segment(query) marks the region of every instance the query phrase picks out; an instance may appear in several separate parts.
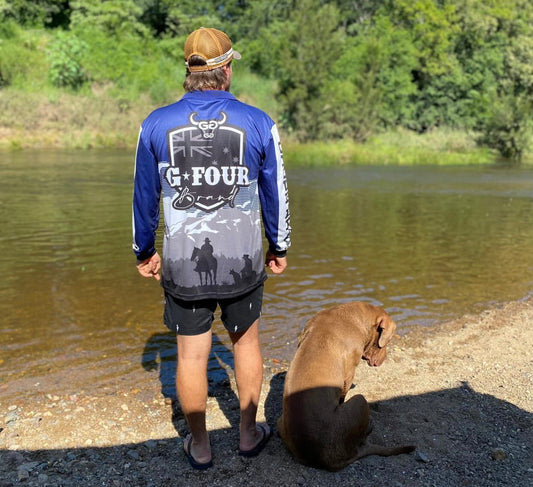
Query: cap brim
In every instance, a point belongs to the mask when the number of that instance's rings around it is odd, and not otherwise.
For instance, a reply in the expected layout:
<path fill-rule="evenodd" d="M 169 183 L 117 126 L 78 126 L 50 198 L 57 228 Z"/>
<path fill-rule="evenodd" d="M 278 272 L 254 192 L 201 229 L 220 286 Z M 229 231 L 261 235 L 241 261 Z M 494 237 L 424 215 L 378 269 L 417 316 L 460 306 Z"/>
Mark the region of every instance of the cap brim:
<path fill-rule="evenodd" d="M 238 60 L 240 60 L 242 56 L 241 55 L 238 51 L 233 50 L 233 53 L 232 58 Z"/>

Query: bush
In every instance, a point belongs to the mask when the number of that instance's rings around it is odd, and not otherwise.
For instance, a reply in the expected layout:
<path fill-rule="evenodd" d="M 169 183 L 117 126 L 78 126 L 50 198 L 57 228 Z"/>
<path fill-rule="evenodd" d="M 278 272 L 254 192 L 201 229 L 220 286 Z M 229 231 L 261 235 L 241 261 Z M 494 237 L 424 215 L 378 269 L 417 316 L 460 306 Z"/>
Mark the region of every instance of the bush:
<path fill-rule="evenodd" d="M 74 35 L 59 31 L 55 39 L 51 44 L 47 52 L 47 59 L 50 64 L 49 76 L 54 86 L 61 87 L 68 87 L 76 89 L 82 85 L 86 78 L 81 64 L 83 56 L 87 48 L 86 44 Z"/>
<path fill-rule="evenodd" d="M 8 22 L 5 28 L 0 29 L 0 87 L 16 86 L 29 88 L 37 86 L 42 86 L 43 79 L 46 79 L 47 66 L 43 55 L 41 46 L 46 38 L 41 34 L 37 34 L 33 31 L 24 31 L 16 26 L 12 23 Z"/>
<path fill-rule="evenodd" d="M 532 149 L 533 133 L 533 101 L 524 96 L 517 97 L 513 96 L 506 96 L 499 99 L 495 100 L 492 111 L 483 129 L 483 133 L 479 142 L 497 150 L 504 158 L 516 161 L 520 161 L 526 152 Z"/>

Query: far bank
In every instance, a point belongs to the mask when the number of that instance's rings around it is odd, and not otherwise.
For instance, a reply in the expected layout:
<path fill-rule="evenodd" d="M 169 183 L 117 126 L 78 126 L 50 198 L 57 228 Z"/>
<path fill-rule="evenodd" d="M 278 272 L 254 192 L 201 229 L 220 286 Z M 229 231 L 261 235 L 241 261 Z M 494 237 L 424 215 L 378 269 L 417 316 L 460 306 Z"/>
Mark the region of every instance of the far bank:
<path fill-rule="evenodd" d="M 0 91 L 0 150 L 51 149 L 128 149 L 134 152 L 140 123 L 156 107 L 147 95 L 134 101 L 116 99 L 103 90 L 96 96 L 83 96 L 66 93 L 59 95 L 46 95 L 13 91 Z M 477 144 L 478 133 L 442 128 L 421 134 L 403 129 L 378 134 L 361 143 L 350 140 L 318 141 L 299 143 L 281 128 L 285 160 L 288 166 L 374 165 L 457 165 L 490 164 L 504 162 L 496 152 Z M 528 153 L 521 163 L 533 164 L 533 155 Z"/>

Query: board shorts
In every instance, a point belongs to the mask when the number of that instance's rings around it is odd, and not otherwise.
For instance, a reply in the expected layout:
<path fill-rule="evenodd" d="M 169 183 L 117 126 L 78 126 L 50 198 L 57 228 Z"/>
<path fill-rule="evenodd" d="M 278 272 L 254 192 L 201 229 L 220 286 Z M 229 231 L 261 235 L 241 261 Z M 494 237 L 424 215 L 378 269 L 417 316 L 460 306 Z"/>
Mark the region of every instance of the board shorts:
<path fill-rule="evenodd" d="M 224 299 L 209 299 L 193 301 L 179 299 L 165 292 L 164 324 L 171 330 L 180 335 L 192 336 L 202 334 L 210 330 L 214 319 L 214 313 L 218 305 L 221 310 L 221 319 L 227 331 L 231 333 L 244 333 L 261 315 L 264 285 L 261 284 L 250 292 L 236 297 Z"/>

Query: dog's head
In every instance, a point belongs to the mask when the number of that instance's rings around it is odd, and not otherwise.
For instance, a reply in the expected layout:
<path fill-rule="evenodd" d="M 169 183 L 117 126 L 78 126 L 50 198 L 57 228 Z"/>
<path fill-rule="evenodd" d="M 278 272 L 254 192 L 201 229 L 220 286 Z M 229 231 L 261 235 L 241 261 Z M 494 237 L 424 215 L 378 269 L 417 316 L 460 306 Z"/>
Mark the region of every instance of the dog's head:
<path fill-rule="evenodd" d="M 394 334 L 396 327 L 395 322 L 386 314 L 382 314 L 377 317 L 375 322 L 372 327 L 369 339 L 365 347 L 362 357 L 363 360 L 366 360 L 369 366 L 378 366 L 382 364 L 386 357 L 386 346 L 389 342 Z"/>

